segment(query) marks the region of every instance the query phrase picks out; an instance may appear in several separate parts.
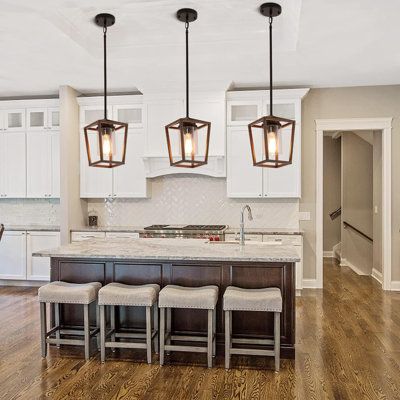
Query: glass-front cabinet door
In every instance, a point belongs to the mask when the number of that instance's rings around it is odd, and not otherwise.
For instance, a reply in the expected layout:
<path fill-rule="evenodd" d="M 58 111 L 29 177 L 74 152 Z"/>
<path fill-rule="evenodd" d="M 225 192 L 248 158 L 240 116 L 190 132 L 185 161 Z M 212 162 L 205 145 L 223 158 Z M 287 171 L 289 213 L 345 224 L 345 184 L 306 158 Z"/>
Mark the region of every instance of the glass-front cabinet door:
<path fill-rule="evenodd" d="M 32 109 L 27 109 L 27 129 L 32 131 L 43 130 L 46 128 L 47 122 L 47 108 L 30 108 Z"/>
<path fill-rule="evenodd" d="M 49 108 L 47 111 L 47 125 L 48 129 L 53 130 L 59 130 L 60 128 L 60 117 L 59 108 Z"/>
<path fill-rule="evenodd" d="M 23 109 L 11 109 L 9 110 L 4 110 L 3 113 L 3 129 L 7 131 L 24 131 L 25 129 L 25 110 Z"/>
<path fill-rule="evenodd" d="M 229 126 L 239 126 L 246 125 L 252 122 L 261 116 L 262 108 L 262 101 L 254 100 L 232 100 L 228 101 L 227 108 L 227 122 Z"/>
<path fill-rule="evenodd" d="M 121 122 L 128 123 L 129 128 L 144 128 L 144 108 L 142 104 L 134 105 L 120 105 L 114 106 L 114 120 Z"/>

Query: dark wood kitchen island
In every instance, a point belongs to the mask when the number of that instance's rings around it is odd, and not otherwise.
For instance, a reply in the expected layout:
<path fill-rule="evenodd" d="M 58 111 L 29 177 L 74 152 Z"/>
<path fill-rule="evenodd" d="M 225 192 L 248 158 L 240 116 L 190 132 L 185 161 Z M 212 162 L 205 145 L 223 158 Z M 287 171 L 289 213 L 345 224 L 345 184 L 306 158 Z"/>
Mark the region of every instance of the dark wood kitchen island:
<path fill-rule="evenodd" d="M 220 289 L 217 316 L 217 344 L 222 345 L 224 341 L 224 323 L 222 307 L 222 297 L 226 287 L 231 285 L 246 288 L 278 287 L 282 290 L 283 306 L 281 321 L 281 357 L 286 358 L 295 358 L 295 264 L 299 259 L 293 246 L 248 243 L 244 246 L 220 242 L 210 243 L 200 239 L 116 239 L 100 240 L 96 239 L 71 244 L 54 249 L 40 252 L 34 255 L 51 257 L 51 281 L 61 280 L 66 282 L 81 283 L 97 281 L 105 285 L 111 282 L 117 282 L 135 285 L 150 283 L 156 283 L 163 287 L 169 284 L 189 286 L 217 285 Z M 256 312 L 234 312 L 233 317 L 233 334 L 239 336 L 272 337 L 273 315 Z M 172 310 L 172 330 L 178 333 L 206 332 L 206 310 Z M 119 327 L 134 328 L 144 327 L 145 317 L 144 310 L 120 307 L 117 317 Z M 82 313 L 75 305 L 64 305 L 60 314 L 64 325 L 82 325 Z M 95 322 L 95 312 L 91 317 Z"/>

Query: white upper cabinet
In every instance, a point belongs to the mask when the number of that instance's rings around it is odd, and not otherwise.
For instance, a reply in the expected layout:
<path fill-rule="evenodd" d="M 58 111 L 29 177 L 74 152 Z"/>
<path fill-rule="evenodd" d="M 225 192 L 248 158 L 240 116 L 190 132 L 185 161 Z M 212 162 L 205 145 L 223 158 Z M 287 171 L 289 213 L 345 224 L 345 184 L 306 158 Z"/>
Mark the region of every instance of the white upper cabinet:
<path fill-rule="evenodd" d="M 295 120 L 296 125 L 292 164 L 281 168 L 266 168 L 253 166 L 248 129 L 248 124 L 256 119 L 269 114 L 269 100 L 267 91 L 251 91 L 227 92 L 227 118 L 228 130 L 227 135 L 228 139 L 227 150 L 227 197 L 238 198 L 246 197 L 251 198 L 259 197 L 270 198 L 301 198 L 301 100 L 307 93 L 309 89 L 289 89 L 287 90 L 275 90 L 274 95 L 274 115 Z M 290 141 L 290 135 L 288 131 L 283 137 L 282 150 L 289 149 Z"/>
<path fill-rule="evenodd" d="M 142 198 L 148 196 L 148 187 L 144 169 L 143 157 L 145 144 L 145 137 L 146 113 L 142 103 L 142 96 L 109 96 L 108 118 L 113 120 L 128 123 L 128 134 L 125 165 L 113 168 L 103 168 L 89 167 L 85 140 L 83 132 L 83 127 L 99 119 L 104 119 L 103 99 L 99 97 L 79 99 L 80 109 L 81 141 L 81 198 Z M 122 145 L 123 135 L 117 136 L 117 146 Z M 89 141 L 93 140 L 94 145 L 94 134 L 89 136 Z"/>
<path fill-rule="evenodd" d="M 26 132 L 8 132 L 4 131 L 0 133 L 0 198 L 26 198 L 26 178 L 27 174 L 26 169 Z"/>
<path fill-rule="evenodd" d="M 36 107 L 34 108 L 27 108 L 27 130 L 30 131 L 55 130 L 59 130 L 60 126 L 59 117 L 59 108 Z"/>
<path fill-rule="evenodd" d="M 32 198 L 59 198 L 60 194 L 60 152 L 59 133 L 48 131 L 33 131 L 27 133 L 27 171 L 30 171 L 27 175 L 27 197 Z"/>
<path fill-rule="evenodd" d="M 249 135 L 246 125 L 241 127 L 233 127 L 228 130 L 227 145 L 228 162 L 227 167 L 227 191 L 228 197 L 239 198 L 251 198 L 263 196 L 262 185 L 262 176 L 263 172 L 261 168 L 255 168 L 253 165 L 250 148 Z"/>
<path fill-rule="evenodd" d="M 8 132 L 13 131 L 25 131 L 25 109 L 9 109 L 7 110 L 0 111 L 0 122 L 1 130 L 8 131 Z"/>

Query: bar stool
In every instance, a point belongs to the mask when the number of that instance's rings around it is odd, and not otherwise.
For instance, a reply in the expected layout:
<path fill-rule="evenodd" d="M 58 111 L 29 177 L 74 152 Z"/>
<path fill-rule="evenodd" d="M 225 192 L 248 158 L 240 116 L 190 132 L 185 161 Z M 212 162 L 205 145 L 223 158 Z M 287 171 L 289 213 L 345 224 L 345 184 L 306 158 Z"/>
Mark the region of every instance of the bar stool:
<path fill-rule="evenodd" d="M 173 285 L 168 285 L 160 291 L 159 297 L 160 319 L 160 365 L 164 365 L 164 355 L 165 351 L 194 352 L 207 353 L 207 364 L 210 369 L 212 366 L 212 357 L 215 356 L 216 346 L 215 338 L 216 326 L 216 305 L 218 298 L 218 286 L 189 287 L 185 287 Z M 172 335 L 171 330 L 171 308 L 192 309 L 203 309 L 208 310 L 208 323 L 207 336 L 196 336 L 188 335 L 184 336 Z M 207 346 L 174 345 L 170 343 L 179 341 L 196 342 L 206 342 Z M 167 325 L 167 330 L 165 327 L 165 309 L 167 313 L 166 321 Z"/>
<path fill-rule="evenodd" d="M 278 372 L 280 365 L 280 317 L 282 310 L 282 298 L 280 288 L 246 289 L 230 286 L 226 290 L 223 297 L 223 307 L 225 315 L 225 368 L 230 369 L 230 358 L 231 354 L 246 355 L 254 355 L 275 356 L 275 371 Z M 274 312 L 274 340 L 265 339 L 237 338 L 232 338 L 232 311 L 249 311 Z M 241 344 L 270 345 L 274 345 L 274 350 L 265 350 L 250 348 L 237 348 L 233 347 L 233 343 Z"/>
<path fill-rule="evenodd" d="M 38 299 L 40 303 L 41 335 L 41 345 L 42 357 L 46 357 L 47 353 L 47 344 L 56 344 L 58 348 L 61 345 L 77 345 L 84 346 L 85 350 L 85 358 L 87 361 L 90 357 L 90 339 L 100 331 L 97 326 L 98 322 L 98 317 L 96 323 L 96 327 L 91 330 L 89 320 L 89 306 L 96 303 L 98 290 L 101 288 L 101 283 L 97 282 L 87 283 L 83 284 L 69 283 L 61 281 L 54 281 L 39 288 L 38 293 Z M 83 305 L 84 317 L 83 329 L 64 329 L 60 323 L 60 304 L 76 304 Z M 47 332 L 47 326 L 46 303 L 54 304 L 55 320 L 55 325 Z M 84 340 L 62 338 L 61 335 L 75 336 L 80 335 L 84 335 Z M 55 338 L 50 336 L 55 332 Z M 96 318 L 98 316 L 96 311 Z"/>
<path fill-rule="evenodd" d="M 98 302 L 100 310 L 100 340 L 101 362 L 105 363 L 105 351 L 106 347 L 113 348 L 134 348 L 147 350 L 147 361 L 150 365 L 152 361 L 152 339 L 154 342 L 154 351 L 158 351 L 157 339 L 158 333 L 158 313 L 157 300 L 160 286 L 156 284 L 148 284 L 137 286 L 123 284 L 114 282 L 107 285 L 100 289 Z M 146 324 L 145 333 L 141 333 L 116 330 L 115 321 L 115 306 L 146 307 Z M 105 308 L 109 305 L 111 312 L 111 330 L 106 333 Z M 147 343 L 137 342 L 117 342 L 115 338 L 145 339 Z M 154 330 L 152 330 L 151 315 L 151 308 L 153 307 Z M 112 339 L 107 340 L 108 336 Z"/>

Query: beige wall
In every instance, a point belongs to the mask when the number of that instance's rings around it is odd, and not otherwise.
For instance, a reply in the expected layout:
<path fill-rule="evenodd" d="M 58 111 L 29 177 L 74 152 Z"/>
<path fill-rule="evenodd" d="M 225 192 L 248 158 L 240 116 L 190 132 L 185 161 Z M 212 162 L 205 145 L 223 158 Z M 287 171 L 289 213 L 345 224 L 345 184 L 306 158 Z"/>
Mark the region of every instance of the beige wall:
<path fill-rule="evenodd" d="M 373 147 L 370 143 L 351 132 L 347 132 L 342 135 L 342 220 L 347 222 L 370 237 L 373 237 L 373 217 L 372 213 L 373 203 Z M 370 275 L 372 271 L 373 244 L 352 229 L 342 227 L 341 231 L 342 247 L 342 257 L 349 263 L 357 268 L 363 274 Z"/>
<path fill-rule="evenodd" d="M 373 204 L 375 209 L 373 212 L 373 238 L 374 242 L 373 249 L 373 268 L 382 273 L 382 215 L 381 211 L 382 203 L 382 136 L 381 132 L 374 132 L 373 143 Z"/>
<path fill-rule="evenodd" d="M 393 86 L 363 87 L 312 89 L 304 99 L 302 110 L 302 198 L 300 204 L 300 211 L 308 211 L 312 214 L 310 221 L 301 221 L 301 227 L 304 231 L 304 278 L 309 279 L 316 279 L 315 245 L 316 233 L 315 229 L 316 169 L 316 159 L 315 120 L 322 118 L 352 118 L 393 117 L 392 144 L 392 211 L 400 208 L 400 182 L 398 178 L 400 171 L 400 158 L 398 154 L 400 147 L 400 85 Z M 400 280 L 400 250 L 399 241 L 400 213 L 392 212 L 392 280 Z"/>
<path fill-rule="evenodd" d="M 332 136 L 324 136 L 324 165 L 323 178 L 324 182 L 323 195 L 323 225 L 323 251 L 332 251 L 332 248 L 341 241 L 341 216 L 332 221 L 329 214 L 341 206 L 341 139 L 332 139 Z"/>

